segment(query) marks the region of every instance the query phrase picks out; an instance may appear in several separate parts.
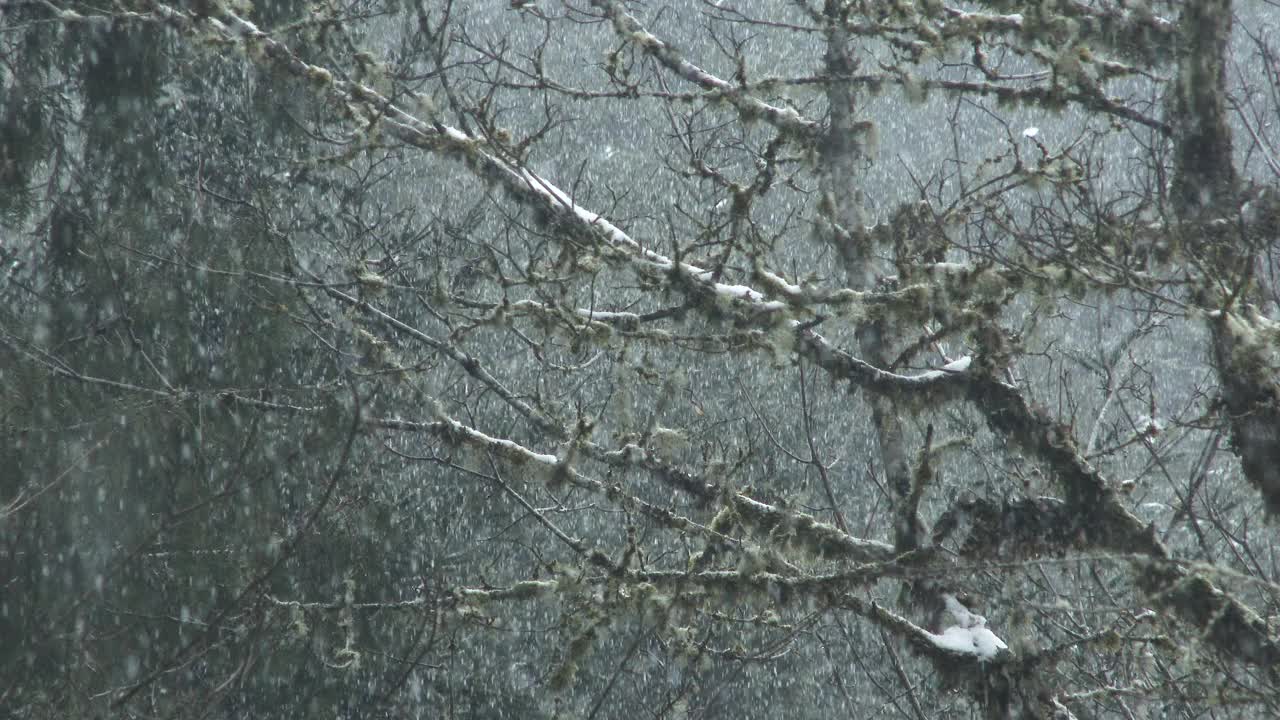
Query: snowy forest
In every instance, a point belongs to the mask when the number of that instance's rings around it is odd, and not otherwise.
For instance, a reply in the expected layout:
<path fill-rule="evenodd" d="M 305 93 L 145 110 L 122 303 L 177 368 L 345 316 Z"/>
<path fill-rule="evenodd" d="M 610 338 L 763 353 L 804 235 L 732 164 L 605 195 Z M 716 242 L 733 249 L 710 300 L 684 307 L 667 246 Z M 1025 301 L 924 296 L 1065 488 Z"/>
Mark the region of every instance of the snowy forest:
<path fill-rule="evenodd" d="M 1280 713 L 1280 2 L 1256 0 L 0 0 L 0 716 L 16 718 L 906 718 L 1276 718 Z"/>

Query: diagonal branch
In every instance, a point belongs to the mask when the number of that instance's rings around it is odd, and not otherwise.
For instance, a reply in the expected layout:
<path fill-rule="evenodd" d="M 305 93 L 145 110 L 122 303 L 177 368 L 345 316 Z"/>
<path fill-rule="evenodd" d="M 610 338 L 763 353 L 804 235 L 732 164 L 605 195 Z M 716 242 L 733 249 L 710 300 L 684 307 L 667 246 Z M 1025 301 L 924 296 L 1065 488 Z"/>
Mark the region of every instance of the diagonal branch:
<path fill-rule="evenodd" d="M 676 75 L 728 102 L 737 110 L 742 119 L 761 119 L 778 128 L 804 138 L 815 138 L 823 131 L 819 123 L 803 118 L 795 109 L 778 107 L 767 103 L 715 76 L 685 59 L 680 52 L 651 33 L 616 0 L 592 0 L 592 4 L 603 11 L 612 22 L 619 37 L 643 50 Z"/>

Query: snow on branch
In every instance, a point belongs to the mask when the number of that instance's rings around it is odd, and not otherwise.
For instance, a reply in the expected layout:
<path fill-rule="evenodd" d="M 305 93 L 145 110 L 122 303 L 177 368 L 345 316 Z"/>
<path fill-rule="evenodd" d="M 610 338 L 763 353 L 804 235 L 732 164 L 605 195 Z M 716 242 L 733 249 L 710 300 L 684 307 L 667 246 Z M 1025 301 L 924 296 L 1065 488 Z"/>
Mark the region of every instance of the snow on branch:
<path fill-rule="evenodd" d="M 732 104 L 744 119 L 759 118 L 779 128 L 805 137 L 818 136 L 822 130 L 820 123 L 803 118 L 796 110 L 768 104 L 685 60 L 678 51 L 652 34 L 616 0 L 592 0 L 592 4 L 606 13 L 611 20 L 618 35 L 625 40 L 639 47 L 681 78 L 706 90 Z"/>
<path fill-rule="evenodd" d="M 440 421 L 426 423 L 394 419 L 370 420 L 370 424 L 385 430 L 427 432 L 458 445 L 492 452 L 518 466 L 540 468 L 547 473 L 555 473 L 573 486 L 606 496 L 612 501 L 656 520 L 667 527 L 681 531 L 690 530 L 731 546 L 740 545 L 739 541 L 665 509 L 624 493 L 615 485 L 609 485 L 582 475 L 565 460 L 548 453 L 538 453 L 508 439 L 495 438 L 443 415 Z M 891 544 L 853 537 L 806 514 L 779 508 L 733 492 L 728 500 L 741 522 L 772 541 L 801 547 L 816 557 L 840 558 L 867 563 L 885 563 L 898 555 Z M 674 472 L 654 460 L 636 462 L 641 466 L 656 472 Z M 686 484 L 703 487 L 694 477 L 683 477 Z"/>
<path fill-rule="evenodd" d="M 981 661 L 988 661 L 994 659 L 1003 651 L 1008 651 L 1007 645 L 987 627 L 985 617 L 971 612 L 951 593 L 943 593 L 942 596 L 946 609 L 953 619 L 953 624 L 949 626 L 940 634 L 929 633 L 929 638 L 937 648 L 960 654 L 972 655 Z"/>
<path fill-rule="evenodd" d="M 815 557 L 851 559 L 860 562 L 887 562 L 897 554 L 894 547 L 887 543 L 854 537 L 829 524 L 821 522 L 809 515 L 790 510 L 784 510 L 738 493 L 732 496 L 730 501 L 734 511 L 743 523 L 760 534 L 779 542 L 797 545 Z"/>
<path fill-rule="evenodd" d="M 879 289 L 872 291 L 860 291 L 849 288 L 826 289 L 792 283 L 776 273 L 758 266 L 753 271 L 752 277 L 769 297 L 782 299 L 789 307 L 802 311 L 819 305 L 832 312 L 832 316 L 845 316 L 857 321 L 876 318 L 891 314 L 914 317 L 927 312 L 935 300 L 937 285 L 911 284 L 892 289 Z"/>
<path fill-rule="evenodd" d="M 844 596 L 841 603 L 871 621 L 907 640 L 916 651 L 936 663 L 946 663 L 958 660 L 977 661 L 974 665 L 1005 660 L 1011 656 L 1006 644 L 985 627 L 985 619 L 980 616 L 971 614 L 956 601 L 956 606 L 965 612 L 961 617 L 953 613 L 956 622 L 941 634 L 932 633 L 875 602 L 867 603 L 853 596 Z M 968 627 L 962 626 L 962 622 L 968 622 Z"/>
<path fill-rule="evenodd" d="M 584 475 L 572 466 L 574 452 L 592 454 L 584 446 L 589 443 L 567 444 L 563 457 L 549 453 L 539 453 L 509 439 L 493 437 L 439 412 L 439 421 L 421 422 L 389 418 L 367 420 L 369 426 L 384 430 L 429 433 L 456 447 L 492 453 L 510 465 L 541 476 L 546 483 L 564 483 L 603 496 L 620 507 L 642 514 L 667 528 L 682 532 L 694 532 L 717 542 L 732 546 L 739 545 L 738 540 L 711 529 L 687 517 L 624 492 L 618 484 L 607 484 Z M 671 469 L 671 475 L 693 487 L 701 487 L 696 479 Z M 660 475 L 664 468 L 654 461 L 641 465 Z"/>
<path fill-rule="evenodd" d="M 806 331 L 799 347 L 801 354 L 825 370 L 836 379 L 844 380 L 876 393 L 896 396 L 904 399 L 912 397 L 934 401 L 944 401 L 958 398 L 968 392 L 975 374 L 968 371 L 973 358 L 967 356 L 947 365 L 943 369 L 914 374 L 899 374 L 880 369 L 834 346 L 818 334 Z"/>
<path fill-rule="evenodd" d="M 972 12 L 947 6 L 944 10 L 947 18 L 941 32 L 945 37 L 963 36 L 967 39 L 982 34 L 996 32 L 1021 32 L 1024 28 L 1024 16 L 1019 13 L 1006 14 Z"/>

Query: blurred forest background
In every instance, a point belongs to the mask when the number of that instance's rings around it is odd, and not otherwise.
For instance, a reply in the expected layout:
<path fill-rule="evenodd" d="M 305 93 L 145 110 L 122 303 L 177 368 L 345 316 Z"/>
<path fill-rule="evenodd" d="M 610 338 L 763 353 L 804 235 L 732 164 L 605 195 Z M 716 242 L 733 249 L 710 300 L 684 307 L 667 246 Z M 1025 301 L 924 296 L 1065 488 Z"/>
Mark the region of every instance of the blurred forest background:
<path fill-rule="evenodd" d="M 0 0 L 0 715 L 18 718 L 771 718 L 1278 718 L 1280 710 L 1280 181 L 1280 5 L 1270 0 L 989 0 L 458 1 L 438 0 Z"/>

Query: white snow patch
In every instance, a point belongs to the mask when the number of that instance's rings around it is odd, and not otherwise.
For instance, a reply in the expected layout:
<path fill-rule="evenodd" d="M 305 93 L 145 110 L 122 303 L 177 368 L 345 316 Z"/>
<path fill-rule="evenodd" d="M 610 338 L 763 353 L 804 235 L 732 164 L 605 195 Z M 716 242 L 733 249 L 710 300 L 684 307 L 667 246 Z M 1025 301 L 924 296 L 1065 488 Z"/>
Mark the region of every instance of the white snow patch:
<path fill-rule="evenodd" d="M 1007 645 L 993 633 L 985 627 L 977 628 L 961 628 L 957 626 L 948 627 L 941 635 L 932 635 L 931 640 L 940 648 L 963 654 L 973 655 L 982 660 L 988 660 L 996 657 L 1000 650 L 1007 649 Z"/>
<path fill-rule="evenodd" d="M 972 360 L 972 356 L 966 356 L 946 364 L 940 369 L 926 371 L 915 375 L 900 376 L 886 373 L 896 378 L 918 382 L 927 382 L 939 380 L 950 375 L 964 373 L 970 367 Z"/>
<path fill-rule="evenodd" d="M 934 263 L 930 268 L 933 272 L 944 275 L 957 275 L 966 273 L 973 270 L 973 266 L 964 263 L 948 262 L 941 262 L 939 263 Z"/>
<path fill-rule="evenodd" d="M 1027 138 L 1033 138 L 1037 136 L 1040 132 L 1040 128 L 1032 126 L 1025 129 L 1022 133 L 1023 136 Z"/>
<path fill-rule="evenodd" d="M 754 300 L 759 298 L 759 294 L 747 286 L 735 285 L 717 284 L 715 287 L 716 294 L 733 299 L 743 299 Z"/>
<path fill-rule="evenodd" d="M 495 438 L 473 428 L 466 426 L 455 420 L 450 419 L 449 421 L 455 429 L 470 436 L 483 443 L 504 448 L 509 452 L 526 457 L 531 460 L 550 465 L 556 465 L 559 461 L 556 455 L 550 454 L 536 453 L 509 439 Z"/>
<path fill-rule="evenodd" d="M 1142 415 L 1135 422 L 1138 432 L 1145 434 L 1158 434 L 1165 429 L 1165 424 L 1159 419 L 1146 415 Z"/>
<path fill-rule="evenodd" d="M 577 315 L 586 319 L 607 322 L 615 321 L 632 322 L 639 322 L 639 315 L 629 312 L 619 312 L 592 310 L 584 308 L 576 309 Z"/>
<path fill-rule="evenodd" d="M 802 288 L 798 285 L 792 284 L 788 282 L 780 276 L 767 270 L 759 270 L 759 274 L 778 290 L 790 296 L 800 296 L 802 293 Z"/>
<path fill-rule="evenodd" d="M 942 596 L 946 607 L 956 623 L 947 628 L 940 634 L 929 633 L 930 639 L 937 647 L 957 653 L 972 655 L 983 661 L 995 658 L 1001 650 L 1007 650 L 1007 646 L 1002 640 L 986 627 L 986 617 L 971 612 L 951 594 L 945 592 Z"/>

